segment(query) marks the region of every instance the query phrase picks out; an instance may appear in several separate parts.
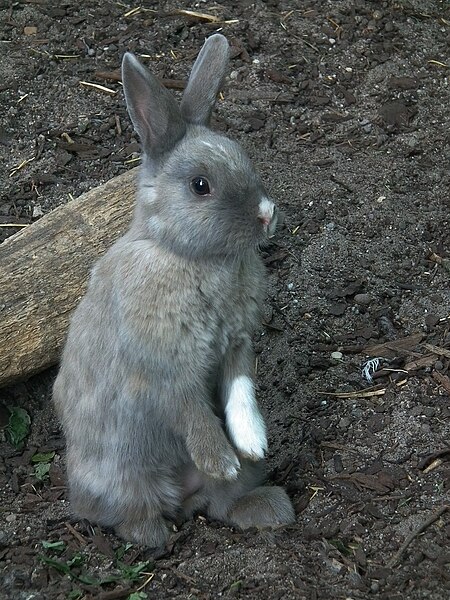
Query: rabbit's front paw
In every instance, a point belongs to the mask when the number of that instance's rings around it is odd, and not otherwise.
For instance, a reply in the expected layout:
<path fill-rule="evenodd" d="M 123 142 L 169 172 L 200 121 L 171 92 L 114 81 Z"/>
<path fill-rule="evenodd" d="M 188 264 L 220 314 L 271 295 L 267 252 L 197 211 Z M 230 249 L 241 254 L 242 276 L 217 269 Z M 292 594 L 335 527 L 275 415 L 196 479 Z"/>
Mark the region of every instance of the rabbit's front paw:
<path fill-rule="evenodd" d="M 224 436 L 224 440 L 222 442 L 210 444 L 204 442 L 190 448 L 191 457 L 197 468 L 203 473 L 213 478 L 231 480 L 236 479 L 240 468 L 240 463 L 234 451 Z"/>
<path fill-rule="evenodd" d="M 267 449 L 267 441 L 265 424 L 254 397 L 253 384 L 251 380 L 247 377 L 238 377 L 232 384 L 229 397 L 226 406 L 226 424 L 230 437 L 236 448 L 242 456 L 255 461 L 262 459 Z"/>

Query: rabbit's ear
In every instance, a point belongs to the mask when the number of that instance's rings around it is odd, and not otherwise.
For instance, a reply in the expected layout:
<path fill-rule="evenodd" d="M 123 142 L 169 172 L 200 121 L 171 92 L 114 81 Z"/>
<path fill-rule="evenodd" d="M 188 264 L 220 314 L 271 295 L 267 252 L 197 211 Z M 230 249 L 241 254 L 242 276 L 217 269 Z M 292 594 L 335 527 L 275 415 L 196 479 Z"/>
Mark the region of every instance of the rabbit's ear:
<path fill-rule="evenodd" d="M 222 34 L 216 34 L 209 37 L 204 44 L 192 69 L 181 103 L 181 113 L 186 122 L 194 124 L 208 125 L 215 101 L 228 67 L 230 52 L 227 40 Z"/>
<path fill-rule="evenodd" d="M 176 102 L 172 94 L 160 84 L 156 77 L 143 67 L 134 55 L 130 53 L 126 53 L 123 58 L 122 65 L 122 78 L 128 111 L 136 131 L 140 138 L 145 153 L 151 158 L 156 158 L 172 148 L 185 133 L 186 127 Z"/>

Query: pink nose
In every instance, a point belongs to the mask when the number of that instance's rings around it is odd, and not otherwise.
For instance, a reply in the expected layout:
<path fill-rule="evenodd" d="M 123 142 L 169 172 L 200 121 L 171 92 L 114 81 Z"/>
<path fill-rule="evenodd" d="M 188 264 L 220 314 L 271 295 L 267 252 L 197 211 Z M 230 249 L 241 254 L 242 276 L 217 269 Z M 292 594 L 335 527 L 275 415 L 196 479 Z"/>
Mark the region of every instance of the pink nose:
<path fill-rule="evenodd" d="M 259 216 L 258 218 L 262 223 L 263 225 L 267 227 L 270 223 L 271 219 L 271 217 L 265 216 Z"/>

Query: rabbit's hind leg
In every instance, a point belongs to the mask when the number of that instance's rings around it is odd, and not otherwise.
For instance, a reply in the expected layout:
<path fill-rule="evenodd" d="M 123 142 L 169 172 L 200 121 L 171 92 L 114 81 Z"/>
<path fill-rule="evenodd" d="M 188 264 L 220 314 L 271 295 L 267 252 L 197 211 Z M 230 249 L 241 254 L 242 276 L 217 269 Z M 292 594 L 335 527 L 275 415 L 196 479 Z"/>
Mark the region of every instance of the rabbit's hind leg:
<path fill-rule="evenodd" d="M 275 486 L 259 486 L 237 499 L 231 507 L 227 514 L 227 521 L 231 524 L 241 529 L 247 529 L 251 527 L 264 528 L 274 528 L 278 526 L 289 524 L 295 522 L 295 514 L 289 498 L 286 493 L 281 487 Z"/>
<path fill-rule="evenodd" d="M 283 488 L 276 486 L 264 486 L 260 484 L 264 481 L 263 466 L 263 461 L 256 462 L 242 461 L 242 467 L 237 481 L 233 482 L 220 483 L 210 482 L 207 490 L 209 495 L 207 513 L 210 517 L 237 527 L 241 529 L 247 529 L 251 527 L 264 528 L 273 528 L 295 522 L 295 514 L 290 500 Z"/>
<path fill-rule="evenodd" d="M 179 512 L 181 504 L 181 488 L 169 474 L 154 473 L 152 477 L 146 477 L 147 486 L 143 487 L 139 481 L 128 495 L 128 502 L 122 522 L 115 526 L 116 533 L 121 537 L 129 541 L 154 548 L 163 547 L 170 534 L 171 520 L 175 519 Z"/>
<path fill-rule="evenodd" d="M 159 548 L 164 546 L 170 534 L 169 525 L 161 513 L 150 514 L 148 510 L 143 507 L 140 511 L 136 510 L 127 513 L 123 522 L 114 528 L 117 535 L 127 541 L 153 548 Z"/>
<path fill-rule="evenodd" d="M 181 493 L 180 488 L 169 472 L 146 472 L 139 470 L 131 471 L 123 465 L 114 464 L 114 468 L 106 469 L 106 465 L 104 470 L 97 468 L 94 473 L 85 469 L 82 477 L 76 477 L 74 470 L 69 474 L 70 500 L 73 511 L 81 517 L 104 526 L 113 528 L 119 536 L 128 541 L 152 547 L 160 547 L 166 542 L 170 532 L 168 519 L 177 515 L 181 501 Z"/>

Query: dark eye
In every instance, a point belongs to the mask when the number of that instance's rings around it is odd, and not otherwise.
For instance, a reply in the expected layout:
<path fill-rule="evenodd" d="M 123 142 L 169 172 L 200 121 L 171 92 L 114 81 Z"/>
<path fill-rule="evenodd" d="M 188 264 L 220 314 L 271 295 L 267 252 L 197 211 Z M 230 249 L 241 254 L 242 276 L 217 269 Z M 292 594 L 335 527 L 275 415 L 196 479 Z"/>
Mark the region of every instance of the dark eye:
<path fill-rule="evenodd" d="M 202 196 L 206 195 L 210 193 L 210 187 L 209 183 L 207 179 L 203 177 L 195 177 L 191 182 L 191 190 L 197 195 Z"/>

